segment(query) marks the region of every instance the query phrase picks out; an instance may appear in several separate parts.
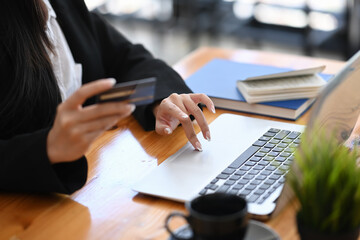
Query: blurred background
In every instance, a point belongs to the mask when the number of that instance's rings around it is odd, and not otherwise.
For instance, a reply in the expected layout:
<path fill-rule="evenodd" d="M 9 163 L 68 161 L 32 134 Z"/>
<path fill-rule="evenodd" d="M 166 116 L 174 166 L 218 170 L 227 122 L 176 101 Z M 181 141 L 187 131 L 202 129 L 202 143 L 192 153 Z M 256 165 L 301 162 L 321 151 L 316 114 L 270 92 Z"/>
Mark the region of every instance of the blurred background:
<path fill-rule="evenodd" d="M 232 49 L 237 48 L 256 49 L 335 59 L 346 60 L 358 50 L 360 45 L 360 0 L 130 0 L 84 0 L 90 10 L 97 11 L 134 43 L 141 43 L 157 57 L 162 59 L 171 65 L 175 63 L 187 54 L 197 48 L 203 46 L 212 46 Z"/>

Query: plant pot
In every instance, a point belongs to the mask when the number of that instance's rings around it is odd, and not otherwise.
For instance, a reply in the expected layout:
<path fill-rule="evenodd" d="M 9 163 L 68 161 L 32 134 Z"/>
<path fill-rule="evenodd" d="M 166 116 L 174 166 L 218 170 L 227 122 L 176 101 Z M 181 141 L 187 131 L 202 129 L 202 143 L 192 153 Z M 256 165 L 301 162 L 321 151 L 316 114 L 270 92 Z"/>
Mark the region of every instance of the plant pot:
<path fill-rule="evenodd" d="M 350 231 L 346 232 L 336 233 L 326 233 L 317 231 L 308 227 L 300 221 L 299 220 L 297 215 L 296 219 L 298 232 L 301 240 L 340 240 L 338 239 L 345 240 L 357 240 L 359 235 L 359 231 L 360 229 L 359 227 Z"/>

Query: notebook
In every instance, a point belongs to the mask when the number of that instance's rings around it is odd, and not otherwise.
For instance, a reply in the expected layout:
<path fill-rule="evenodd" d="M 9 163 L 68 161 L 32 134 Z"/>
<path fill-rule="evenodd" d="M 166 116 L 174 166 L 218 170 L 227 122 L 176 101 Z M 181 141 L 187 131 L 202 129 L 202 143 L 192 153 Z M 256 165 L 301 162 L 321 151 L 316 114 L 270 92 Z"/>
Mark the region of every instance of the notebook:
<path fill-rule="evenodd" d="M 277 143 L 282 143 L 290 140 L 290 144 L 297 144 L 299 135 L 306 127 L 300 125 L 247 117 L 231 114 L 222 114 L 209 125 L 212 136 L 211 142 L 204 141 L 200 132 L 198 137 L 204 147 L 202 152 L 195 151 L 189 142 L 177 152 L 171 156 L 133 186 L 134 190 L 142 193 L 182 202 L 190 200 L 197 196 L 211 192 L 211 184 L 219 185 L 216 190 L 234 194 L 234 186 L 242 185 L 235 194 L 243 195 L 243 190 L 251 190 L 249 195 L 244 195 L 248 202 L 248 210 L 253 218 L 265 220 L 277 214 L 292 197 L 284 175 L 278 171 L 284 171 L 285 167 L 279 170 L 279 166 L 290 166 L 292 158 L 292 153 L 286 150 L 288 145 L 283 145 L 284 151 L 281 153 L 291 153 L 280 156 L 281 152 L 275 157 L 281 157 L 278 165 L 267 164 L 265 159 L 261 159 L 268 153 L 273 151 L 275 147 L 281 148 L 281 146 L 264 147 L 270 140 L 281 140 Z M 326 129 L 337 129 L 339 140 L 343 141 L 352 129 L 360 112 L 360 97 L 356 89 L 360 89 L 360 70 L 359 65 L 360 51 L 350 59 L 346 65 L 330 82 L 317 99 L 311 114 L 307 129 L 316 121 Z M 270 188 L 262 187 L 266 180 L 274 180 Z M 229 187 L 223 187 L 228 180 L 236 181 Z M 250 176 L 249 182 L 239 182 L 244 180 L 243 176 Z M 264 156 L 259 149 L 270 149 Z M 278 139 L 274 137 L 280 134 L 285 136 Z M 276 168 L 265 169 L 269 166 L 275 166 Z M 259 180 L 254 184 L 249 183 L 254 180 Z M 260 195 L 255 200 L 253 195 Z M 260 169 L 261 163 L 266 164 Z M 266 141 L 265 137 L 270 137 Z M 343 117 L 339 118 L 340 113 Z M 251 185 L 256 187 L 247 187 Z"/>

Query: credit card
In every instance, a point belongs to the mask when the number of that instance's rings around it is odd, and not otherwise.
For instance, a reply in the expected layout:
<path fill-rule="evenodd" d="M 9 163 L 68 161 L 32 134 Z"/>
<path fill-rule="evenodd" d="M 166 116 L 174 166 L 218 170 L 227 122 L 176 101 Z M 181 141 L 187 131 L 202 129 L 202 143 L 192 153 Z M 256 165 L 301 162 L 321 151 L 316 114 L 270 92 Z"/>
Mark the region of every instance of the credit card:
<path fill-rule="evenodd" d="M 135 104 L 137 106 L 148 104 L 152 103 L 154 99 L 154 95 L 156 79 L 155 77 L 148 78 L 115 84 L 112 89 L 110 89 L 102 93 L 97 96 L 97 102 L 125 101 L 129 103 Z"/>

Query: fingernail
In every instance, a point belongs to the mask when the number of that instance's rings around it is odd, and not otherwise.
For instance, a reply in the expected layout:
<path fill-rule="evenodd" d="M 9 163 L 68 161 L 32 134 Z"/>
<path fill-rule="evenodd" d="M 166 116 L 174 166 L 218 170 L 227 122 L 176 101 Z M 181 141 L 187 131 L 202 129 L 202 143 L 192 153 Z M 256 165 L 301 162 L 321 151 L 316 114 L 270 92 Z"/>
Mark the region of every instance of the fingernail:
<path fill-rule="evenodd" d="M 211 138 L 210 131 L 207 131 L 205 137 L 206 135 L 206 140 L 209 141 L 211 141 Z"/>
<path fill-rule="evenodd" d="M 165 130 L 164 130 L 167 135 L 168 133 L 168 135 L 172 133 L 171 129 L 169 128 L 165 128 Z"/>
<path fill-rule="evenodd" d="M 188 117 L 188 115 L 184 114 L 182 116 L 183 119 L 187 119 Z"/>
<path fill-rule="evenodd" d="M 113 86 L 116 82 L 116 79 L 112 78 L 108 78 L 107 80 L 109 83 L 110 85 L 110 82 Z"/>
<path fill-rule="evenodd" d="M 201 152 L 203 151 L 202 148 L 202 146 L 201 146 L 200 142 L 196 142 L 195 145 L 196 149 Z"/>
<path fill-rule="evenodd" d="M 216 113 L 215 108 L 216 107 L 212 107 L 211 109 L 212 113 L 216 114 L 214 113 Z"/>
<path fill-rule="evenodd" d="M 131 113 L 135 111 L 136 107 L 134 104 L 129 104 L 131 109 Z"/>

